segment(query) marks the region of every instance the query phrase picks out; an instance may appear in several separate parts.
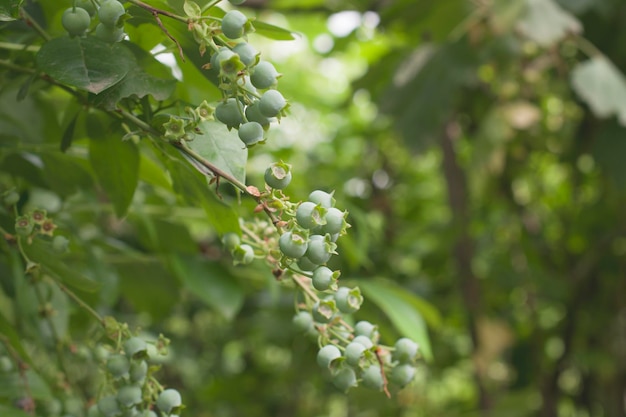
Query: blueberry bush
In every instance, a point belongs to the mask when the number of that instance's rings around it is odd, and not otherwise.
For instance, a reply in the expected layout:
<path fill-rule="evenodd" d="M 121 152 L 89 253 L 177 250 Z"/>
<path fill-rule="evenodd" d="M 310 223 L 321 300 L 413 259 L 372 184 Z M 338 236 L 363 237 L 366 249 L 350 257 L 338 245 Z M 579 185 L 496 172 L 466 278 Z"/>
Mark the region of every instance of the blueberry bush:
<path fill-rule="evenodd" d="M 398 0 L 393 2 L 309 0 L 0 0 L 0 415 L 11 417 L 320 416 L 626 416 L 624 264 L 626 230 L 623 220 L 626 106 L 623 1 L 512 0 L 505 2 Z"/>

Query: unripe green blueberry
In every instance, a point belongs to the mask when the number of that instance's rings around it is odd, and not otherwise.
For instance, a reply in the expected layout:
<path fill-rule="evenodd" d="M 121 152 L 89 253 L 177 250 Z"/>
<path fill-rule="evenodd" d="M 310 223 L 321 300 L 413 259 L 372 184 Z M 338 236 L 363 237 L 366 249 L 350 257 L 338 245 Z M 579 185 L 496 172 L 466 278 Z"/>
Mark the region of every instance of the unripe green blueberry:
<path fill-rule="evenodd" d="M 346 363 L 352 366 L 358 366 L 361 359 L 366 349 L 361 343 L 355 342 L 353 341 L 347 345 L 344 354 L 346 358 Z"/>
<path fill-rule="evenodd" d="M 142 392 L 141 388 L 135 385 L 126 385 L 119 388 L 117 395 L 117 400 L 120 405 L 126 408 L 129 408 L 142 402 Z"/>
<path fill-rule="evenodd" d="M 291 181 L 292 177 L 291 170 L 291 165 L 285 163 L 280 161 L 271 164 L 266 170 L 264 174 L 264 179 L 267 185 L 275 189 L 283 189 L 288 186 Z"/>
<path fill-rule="evenodd" d="M 64 236 L 58 235 L 53 238 L 52 243 L 52 249 L 57 253 L 64 253 L 66 252 L 69 245 L 69 240 Z"/>
<path fill-rule="evenodd" d="M 210 60 L 210 64 L 212 69 L 220 70 L 220 60 L 223 59 L 227 59 L 236 54 L 227 47 L 220 47 L 216 52 L 212 54 Z M 225 52 L 224 54 L 220 56 L 221 52 Z"/>
<path fill-rule="evenodd" d="M 258 123 L 265 128 L 264 129 L 268 128 L 271 122 L 270 118 L 263 115 L 260 111 L 259 102 L 257 101 L 246 107 L 245 111 L 246 119 L 249 121 L 253 121 Z"/>
<path fill-rule="evenodd" d="M 241 42 L 233 47 L 233 52 L 239 55 L 241 61 L 247 66 L 253 65 L 256 61 L 259 54 L 257 50 L 253 46 L 246 42 Z"/>
<path fill-rule="evenodd" d="M 243 124 L 239 128 L 238 135 L 241 140 L 248 146 L 253 145 L 263 140 L 264 132 L 263 127 L 259 123 L 255 122 L 248 122 Z"/>
<path fill-rule="evenodd" d="M 363 345 L 366 349 L 370 349 L 373 347 L 373 343 L 371 339 L 366 336 L 360 335 L 355 337 L 352 341 L 354 343 L 359 343 Z"/>
<path fill-rule="evenodd" d="M 331 257 L 335 252 L 336 245 L 329 240 L 329 237 L 320 235 L 312 235 L 309 239 L 307 250 L 305 256 L 314 263 L 321 265 L 326 263 Z"/>
<path fill-rule="evenodd" d="M 100 399 L 97 404 L 98 410 L 104 417 L 112 417 L 121 415 L 121 410 L 118 403 L 116 396 L 107 396 Z"/>
<path fill-rule="evenodd" d="M 226 125 L 229 129 L 233 128 L 237 128 L 243 121 L 242 109 L 240 108 L 240 104 L 238 100 L 234 98 L 228 98 L 227 100 L 222 102 L 218 104 L 215 110 L 215 116 L 218 120 Z"/>
<path fill-rule="evenodd" d="M 275 117 L 279 115 L 286 105 L 286 101 L 280 92 L 276 90 L 267 90 L 261 97 L 259 101 L 259 109 L 262 115 L 269 117 Z"/>
<path fill-rule="evenodd" d="M 222 241 L 224 245 L 227 249 L 232 251 L 233 250 L 238 246 L 239 246 L 241 242 L 240 238 L 238 234 L 233 232 L 229 232 L 225 234 L 224 234 L 222 238 Z"/>
<path fill-rule="evenodd" d="M 93 1 L 94 0 L 76 0 L 75 2 L 75 6 L 83 9 L 87 11 L 90 16 L 93 17 L 97 12 L 97 8 Z"/>
<path fill-rule="evenodd" d="M 326 345 L 319 350 L 317 356 L 317 362 L 320 367 L 325 368 L 329 368 L 332 362 L 337 359 L 341 357 L 341 351 L 334 345 Z"/>
<path fill-rule="evenodd" d="M 118 42 L 122 40 L 125 34 L 122 28 L 116 27 L 110 27 L 100 23 L 96 27 L 94 34 L 95 37 L 109 43 L 114 43 Z M 115 1 L 111 0 L 109 1 Z"/>
<path fill-rule="evenodd" d="M 315 270 L 319 265 L 312 262 L 306 257 L 301 257 L 297 262 L 297 264 L 298 268 L 302 271 L 307 271 L 311 272 Z"/>
<path fill-rule="evenodd" d="M 312 308 L 311 312 L 313 317 L 316 322 L 321 323 L 327 323 L 335 316 L 336 310 L 336 305 L 334 300 L 330 299 L 331 300 L 320 300 L 315 302 Z"/>
<path fill-rule="evenodd" d="M 79 36 L 83 35 L 90 25 L 91 21 L 90 15 L 85 9 L 78 7 L 74 8 L 69 8 L 65 10 L 62 16 L 62 25 L 67 32 L 72 36 Z"/>
<path fill-rule="evenodd" d="M 248 21 L 248 19 L 244 14 L 237 10 L 233 10 L 226 13 L 226 14 L 222 19 L 221 28 L 223 33 L 227 38 L 231 39 L 235 39 L 240 38 L 244 35 L 245 31 L 245 27 Z"/>
<path fill-rule="evenodd" d="M 106 367 L 109 372 L 116 379 L 128 376 L 128 374 L 130 367 L 130 363 L 127 357 L 119 354 L 115 354 L 108 357 Z"/>
<path fill-rule="evenodd" d="M 366 387 L 372 389 L 378 390 L 382 390 L 384 385 L 384 381 L 380 366 L 378 365 L 371 365 L 361 374 L 362 380 L 362 384 Z"/>
<path fill-rule="evenodd" d="M 254 260 L 254 249 L 250 245 L 246 244 L 242 244 L 234 249 L 232 252 L 234 258 L 236 262 L 244 265 L 249 264 Z"/>
<path fill-rule="evenodd" d="M 307 311 L 300 311 L 293 317 L 292 321 L 296 329 L 301 332 L 306 333 L 314 328 L 314 324 L 312 315 Z"/>
<path fill-rule="evenodd" d="M 319 291 L 324 291 L 332 287 L 337 278 L 340 271 L 334 272 L 325 266 L 320 266 L 313 271 L 312 284 L 315 289 Z"/>
<path fill-rule="evenodd" d="M 102 413 L 100 412 L 98 408 L 98 404 L 96 403 L 89 407 L 88 411 L 87 412 L 87 417 L 103 417 Z"/>
<path fill-rule="evenodd" d="M 363 335 L 371 339 L 375 338 L 377 327 L 371 323 L 367 321 L 360 321 L 355 324 L 354 329 L 354 334 L 357 336 Z"/>
<path fill-rule="evenodd" d="M 148 364 L 144 359 L 139 361 L 132 361 L 130 366 L 129 371 L 130 380 L 135 383 L 142 384 L 144 383 L 147 376 L 148 370 Z"/>
<path fill-rule="evenodd" d="M 154 411 L 150 410 L 143 410 L 139 415 L 139 417 L 157 417 L 157 415 Z"/>
<path fill-rule="evenodd" d="M 320 205 L 325 208 L 329 208 L 334 207 L 335 201 L 332 193 L 328 193 L 324 191 L 320 190 L 314 190 L 309 194 L 308 199 L 310 201 Z"/>
<path fill-rule="evenodd" d="M 141 338 L 137 337 L 132 337 L 124 342 L 123 347 L 127 357 L 134 359 L 143 359 L 147 357 L 147 345 L 145 341 Z"/>
<path fill-rule="evenodd" d="M 326 213 L 327 209 L 316 203 L 310 201 L 306 201 L 301 203 L 298 207 L 296 211 L 296 219 L 299 225 L 304 228 L 309 229 L 313 229 L 320 226 L 324 225 L 326 222 L 324 218 Z"/>
<path fill-rule="evenodd" d="M 180 408 L 182 404 L 182 399 L 180 394 L 177 390 L 173 389 L 166 389 L 160 393 L 157 399 L 156 404 L 159 409 L 164 413 L 169 414 L 176 413 Z"/>
<path fill-rule="evenodd" d="M 406 364 L 402 364 L 395 366 L 392 370 L 389 378 L 391 382 L 401 387 L 405 386 L 412 381 L 415 375 L 415 369 L 412 365 Z"/>
<path fill-rule="evenodd" d="M 345 213 L 336 208 L 332 207 L 328 209 L 324 218 L 326 222 L 321 228 L 323 233 L 327 233 L 332 235 L 341 232 L 345 225 Z"/>
<path fill-rule="evenodd" d="M 306 239 L 299 234 L 290 231 L 282 234 L 279 238 L 279 247 L 281 251 L 285 256 L 293 258 L 301 258 L 305 253 L 307 249 L 308 243 Z"/>
<path fill-rule="evenodd" d="M 419 348 L 418 344 L 412 340 L 408 338 L 401 338 L 396 341 L 392 355 L 393 359 L 398 361 L 401 363 L 411 363 L 416 356 Z"/>
<path fill-rule="evenodd" d="M 111 28 L 116 26 L 120 17 L 126 13 L 123 5 L 119 1 L 115 0 L 106 0 L 101 3 L 100 7 L 98 10 L 98 15 L 100 23 Z"/>
<path fill-rule="evenodd" d="M 333 384 L 340 390 L 345 392 L 352 387 L 357 387 L 357 379 L 355 371 L 349 367 L 344 367 L 337 372 L 333 375 L 332 380 Z"/>
<path fill-rule="evenodd" d="M 261 61 L 256 65 L 255 65 L 250 76 L 251 83 L 258 89 L 267 89 L 273 87 L 277 84 L 277 79 L 280 75 L 275 68 L 271 62 L 265 61 Z"/>
<path fill-rule="evenodd" d="M 337 306 L 341 312 L 349 314 L 358 311 L 363 301 L 363 298 L 358 287 L 351 289 L 347 287 L 340 287 L 335 294 L 335 298 Z"/>

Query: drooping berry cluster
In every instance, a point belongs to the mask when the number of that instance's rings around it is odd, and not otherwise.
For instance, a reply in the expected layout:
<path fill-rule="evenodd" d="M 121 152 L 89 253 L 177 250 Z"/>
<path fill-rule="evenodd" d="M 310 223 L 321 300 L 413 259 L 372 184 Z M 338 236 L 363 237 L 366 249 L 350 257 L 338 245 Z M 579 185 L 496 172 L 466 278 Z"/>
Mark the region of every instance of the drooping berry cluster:
<path fill-rule="evenodd" d="M 148 344 L 143 338 L 130 335 L 127 326 L 116 322 L 110 317 L 107 324 L 108 328 L 115 327 L 113 332 L 114 338 L 121 338 L 111 352 L 104 349 L 105 362 L 104 368 L 107 379 L 101 396 L 88 410 L 87 417 L 118 417 L 123 416 L 146 417 L 176 417 L 184 407 L 180 393 L 174 389 L 164 389 L 152 374 L 160 367 L 151 365 L 151 360 L 166 354 L 169 341 L 161 336 L 156 342 Z"/>
<path fill-rule="evenodd" d="M 65 10 L 62 17 L 62 24 L 64 28 L 68 33 L 72 37 L 85 35 L 90 27 L 93 17 L 97 16 L 99 22 L 92 32 L 94 36 L 106 42 L 113 43 L 121 41 L 125 37 L 124 28 L 124 21 L 123 16 L 127 15 L 124 6 L 117 0 L 103 0 L 98 3 L 93 0 L 75 0 L 72 7 Z"/>
<path fill-rule="evenodd" d="M 288 104 L 284 97 L 276 88 L 281 75 L 270 62 L 261 60 L 259 52 L 245 40 L 248 34 L 254 31 L 253 21 L 238 10 L 228 11 L 221 19 L 204 16 L 200 6 L 189 0 L 185 2 L 185 11 L 189 20 L 189 28 L 199 46 L 201 56 L 209 55 L 209 61 L 203 68 L 214 72 L 218 78 L 222 97 L 215 107 L 213 117 L 230 129 L 237 129 L 239 138 L 245 146 L 250 147 L 265 141 L 267 131 L 274 120 L 278 120 L 285 114 Z M 189 139 L 187 132 L 196 127 L 186 120 L 183 131 L 176 139 Z M 240 4 L 244 1 L 230 2 L 234 4 Z"/>
<path fill-rule="evenodd" d="M 333 193 L 317 190 L 311 192 L 306 201 L 295 203 L 289 201 L 282 191 L 289 183 L 292 177 L 291 166 L 282 162 L 276 162 L 266 169 L 265 176 L 266 190 L 261 196 L 263 208 L 274 216 L 271 222 L 258 221 L 245 224 L 243 237 L 233 234 L 223 236 L 223 242 L 231 251 L 237 263 L 249 263 L 256 257 L 266 259 L 284 282 L 287 276 L 302 289 L 303 299 L 298 305 L 293 321 L 294 325 L 299 331 L 317 336 L 320 349 L 316 359 L 320 366 L 330 371 L 334 385 L 344 392 L 360 384 L 371 389 L 388 391 L 388 381 L 402 388 L 415 377 L 415 364 L 419 351 L 417 343 L 407 338 L 401 338 L 392 346 L 384 346 L 379 343 L 379 334 L 376 326 L 366 321 L 360 321 L 353 327 L 347 324 L 345 317 L 358 311 L 364 300 L 359 288 L 339 285 L 340 271 L 331 269 L 328 264 L 332 256 L 337 254 L 337 241 L 348 229 L 347 212 L 336 208 Z"/>

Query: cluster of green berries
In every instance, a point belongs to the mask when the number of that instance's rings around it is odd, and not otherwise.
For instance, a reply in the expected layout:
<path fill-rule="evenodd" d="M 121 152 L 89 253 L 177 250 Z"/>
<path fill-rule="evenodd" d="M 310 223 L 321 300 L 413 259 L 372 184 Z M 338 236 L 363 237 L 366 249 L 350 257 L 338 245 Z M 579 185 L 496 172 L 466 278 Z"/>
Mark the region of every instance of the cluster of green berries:
<path fill-rule="evenodd" d="M 236 129 L 240 139 L 247 148 L 263 142 L 271 123 L 285 114 L 288 104 L 284 97 L 276 88 L 281 75 L 270 62 L 262 60 L 256 49 L 246 41 L 246 35 L 254 31 L 253 21 L 238 10 L 230 10 L 220 19 L 202 19 L 199 5 L 192 6 L 193 2 L 187 1 L 185 9 L 191 22 L 189 26 L 196 41 L 199 45 L 200 54 L 204 55 L 210 50 L 209 62 L 203 68 L 214 71 L 219 80 L 219 84 L 223 97 L 215 107 L 214 118 L 225 125 L 229 130 Z M 232 4 L 242 4 L 244 1 L 231 1 Z"/>
<path fill-rule="evenodd" d="M 108 380 L 106 394 L 88 409 L 87 417 L 177 417 L 183 407 L 181 394 L 176 389 L 163 389 L 151 374 L 159 367 L 149 365 L 152 356 L 162 354 L 166 347 L 166 343 L 157 343 L 159 349 L 154 349 L 154 345 L 149 345 L 143 338 L 132 336 L 121 343 L 120 348 L 109 354 L 105 355 L 105 369 Z"/>
<path fill-rule="evenodd" d="M 97 16 L 99 22 L 92 32 L 94 36 L 106 42 L 113 43 L 121 41 L 125 36 L 123 27 L 124 23 L 123 16 L 127 15 L 124 6 L 117 0 L 104 0 L 97 2 L 94 0 L 74 0 L 72 7 L 65 10 L 62 16 L 62 25 L 71 37 L 80 36 L 84 36 L 88 31 L 91 26 L 93 17 Z"/>
<path fill-rule="evenodd" d="M 31 239 L 36 236 L 46 236 L 47 240 L 51 238 L 51 246 L 54 251 L 58 253 L 64 253 L 67 249 L 69 245 L 69 241 L 65 236 L 53 234 L 57 227 L 53 220 L 48 217 L 46 210 L 38 209 L 29 213 L 17 217 L 15 221 L 15 233 L 22 238 Z"/>
<path fill-rule="evenodd" d="M 265 222 L 246 224 L 246 235 L 252 235 L 249 243 L 243 243 L 239 235 L 229 234 L 224 236 L 223 242 L 231 251 L 237 263 L 244 263 L 244 257 L 255 258 L 251 244 L 256 246 L 257 253 L 265 253 L 267 259 L 279 271 L 289 274 L 302 286 L 306 287 L 304 293 L 305 301 L 298 304 L 297 312 L 293 318 L 293 325 L 300 331 L 317 337 L 320 348 L 317 359 L 319 365 L 330 371 L 334 385 L 344 392 L 360 384 L 371 389 L 388 391 L 388 382 L 402 388 L 414 378 L 418 353 L 418 344 L 407 338 L 400 338 L 393 347 L 380 345 L 377 327 L 366 321 L 360 321 L 353 327 L 348 325 L 344 318 L 359 311 L 363 300 L 360 289 L 339 285 L 340 271 L 331 269 L 327 264 L 336 252 L 338 238 L 345 233 L 349 225 L 346 220 L 347 213 L 335 207 L 333 194 L 318 189 L 310 193 L 306 201 L 292 204 L 282 191 L 289 185 L 292 177 L 291 166 L 281 161 L 270 165 L 265 172 L 266 192 L 261 195 L 265 209 L 277 214 L 273 228 Z"/>
<path fill-rule="evenodd" d="M 367 388 L 381 391 L 387 389 L 388 381 L 401 388 L 412 381 L 416 373 L 415 363 L 418 353 L 418 345 L 409 338 L 400 338 L 392 348 L 383 348 L 377 344 L 378 335 L 373 324 L 366 321 L 359 321 L 356 325 L 350 338 L 341 342 L 331 340 L 319 348 L 317 355 L 317 362 L 320 367 L 330 370 L 333 384 L 342 391 L 361 385 Z M 300 327 L 303 320 L 301 311 L 294 319 L 294 323 Z"/>

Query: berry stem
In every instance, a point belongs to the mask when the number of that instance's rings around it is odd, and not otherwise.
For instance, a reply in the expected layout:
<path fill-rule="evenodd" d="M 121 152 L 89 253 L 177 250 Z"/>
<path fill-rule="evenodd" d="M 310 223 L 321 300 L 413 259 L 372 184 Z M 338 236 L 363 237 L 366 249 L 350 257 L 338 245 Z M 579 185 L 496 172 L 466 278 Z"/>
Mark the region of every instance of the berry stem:
<path fill-rule="evenodd" d="M 19 10 L 20 17 L 24 20 L 27 25 L 32 27 L 44 40 L 48 41 L 52 39 L 52 38 L 37 22 L 22 6 Z"/>

